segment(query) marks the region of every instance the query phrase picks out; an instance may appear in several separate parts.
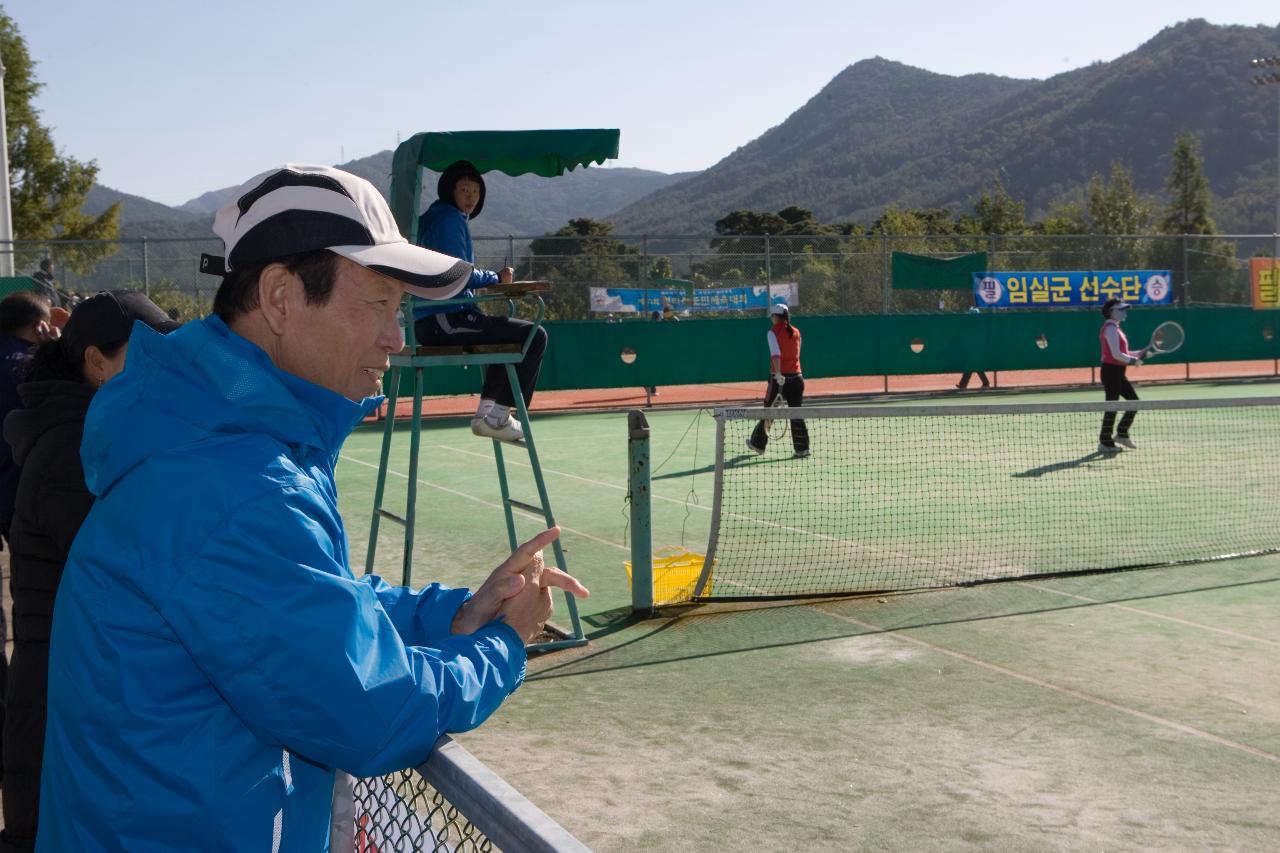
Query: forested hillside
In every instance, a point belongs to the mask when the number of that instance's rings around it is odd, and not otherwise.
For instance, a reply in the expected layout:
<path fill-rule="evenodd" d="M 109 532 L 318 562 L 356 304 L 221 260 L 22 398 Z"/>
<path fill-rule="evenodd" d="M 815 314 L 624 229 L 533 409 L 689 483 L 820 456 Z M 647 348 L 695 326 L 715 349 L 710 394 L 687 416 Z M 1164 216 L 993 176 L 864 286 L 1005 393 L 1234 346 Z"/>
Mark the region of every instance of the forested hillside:
<path fill-rule="evenodd" d="M 888 207 L 969 209 L 978 193 L 998 177 L 1013 197 L 1026 202 L 1028 219 L 1038 219 L 1059 202 L 1083 202 L 1085 185 L 1094 173 L 1106 175 L 1115 160 L 1131 169 L 1137 190 L 1159 196 L 1169 171 L 1171 148 L 1181 130 L 1198 136 L 1221 230 L 1271 231 L 1275 223 L 1277 88 L 1251 86 L 1248 58 L 1279 53 L 1280 28 L 1215 26 L 1198 19 L 1169 27 L 1128 55 L 1039 81 L 976 75 L 952 78 L 876 57 L 849 66 L 789 118 L 706 171 L 620 210 L 611 218 L 616 233 L 707 233 L 718 219 L 735 210 L 778 210 L 793 204 L 811 210 L 819 221 L 872 222 Z"/>

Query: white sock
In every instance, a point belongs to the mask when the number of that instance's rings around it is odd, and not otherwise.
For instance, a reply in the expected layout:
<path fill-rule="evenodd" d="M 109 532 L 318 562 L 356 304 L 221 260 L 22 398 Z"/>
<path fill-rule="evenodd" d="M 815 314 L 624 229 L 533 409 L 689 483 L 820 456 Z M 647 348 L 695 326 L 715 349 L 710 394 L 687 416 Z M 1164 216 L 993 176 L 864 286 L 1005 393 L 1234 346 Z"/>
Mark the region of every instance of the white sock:
<path fill-rule="evenodd" d="M 491 399 L 481 399 L 476 412 L 476 417 L 484 417 L 490 414 L 490 412 L 495 408 L 495 401 Z"/>

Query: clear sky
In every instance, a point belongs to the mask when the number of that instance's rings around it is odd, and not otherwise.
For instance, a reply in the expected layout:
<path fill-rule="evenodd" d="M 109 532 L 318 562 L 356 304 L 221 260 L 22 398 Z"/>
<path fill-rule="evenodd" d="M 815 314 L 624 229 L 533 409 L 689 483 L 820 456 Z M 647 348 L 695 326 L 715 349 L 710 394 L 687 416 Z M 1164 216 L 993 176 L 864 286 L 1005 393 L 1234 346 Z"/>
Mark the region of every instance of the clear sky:
<path fill-rule="evenodd" d="M 787 118 L 845 67 L 874 55 L 952 76 L 979 72 L 1040 79 L 1132 51 L 1168 25 L 1199 16 L 1217 24 L 1277 25 L 1278 6 L 1261 0 L 1110 2 L 859 2 L 855 0 L 519 0 L 415 0 L 308 0 L 0 0 L 26 40 L 44 88 L 36 103 L 62 154 L 99 163 L 99 183 L 168 204 L 179 204 L 209 190 L 238 184 L 260 171 L 287 162 L 338 163 L 394 147 L 399 139 L 424 130 L 620 127 L 620 158 L 612 164 L 672 172 L 705 169 Z"/>

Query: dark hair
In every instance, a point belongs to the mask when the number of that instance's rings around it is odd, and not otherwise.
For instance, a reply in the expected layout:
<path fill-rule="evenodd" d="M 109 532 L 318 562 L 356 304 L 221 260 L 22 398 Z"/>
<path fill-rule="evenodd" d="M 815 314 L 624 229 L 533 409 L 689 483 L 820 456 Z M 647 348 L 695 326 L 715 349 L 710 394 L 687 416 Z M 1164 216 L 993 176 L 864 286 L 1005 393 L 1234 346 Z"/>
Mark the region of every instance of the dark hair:
<path fill-rule="evenodd" d="M 0 332 L 10 333 L 31 326 L 40 321 L 48 319 L 51 304 L 47 297 L 31 291 L 17 291 L 0 300 Z"/>
<path fill-rule="evenodd" d="M 29 382 L 57 380 L 85 383 L 86 379 L 83 368 L 83 357 L 77 360 L 73 358 L 61 339 L 55 339 L 40 344 L 33 353 L 22 381 Z M 114 357 L 128 342 L 127 338 L 97 347 L 107 357 Z"/>
<path fill-rule="evenodd" d="M 223 279 L 215 296 L 213 312 L 227 323 L 259 306 L 258 284 L 262 270 L 274 263 L 280 263 L 302 279 L 307 303 L 313 305 L 326 305 L 330 299 L 337 273 L 339 256 L 325 249 L 283 257 L 230 272 Z"/>
<path fill-rule="evenodd" d="M 449 165 L 442 173 L 437 184 L 438 198 L 456 207 L 454 196 L 457 183 L 464 178 L 471 180 L 479 184 L 480 188 L 479 200 L 475 207 L 469 215 L 467 219 L 476 219 L 483 208 L 487 192 L 485 183 L 481 174 L 474 164 L 466 160 L 459 160 Z"/>
<path fill-rule="evenodd" d="M 795 331 L 791 324 L 791 321 L 789 309 L 783 304 L 783 313 L 774 315 L 782 317 L 785 324 L 788 337 L 794 337 Z"/>
<path fill-rule="evenodd" d="M 41 260 L 39 264 L 39 268 L 49 273 L 52 269 L 52 262 L 51 258 L 46 257 Z"/>

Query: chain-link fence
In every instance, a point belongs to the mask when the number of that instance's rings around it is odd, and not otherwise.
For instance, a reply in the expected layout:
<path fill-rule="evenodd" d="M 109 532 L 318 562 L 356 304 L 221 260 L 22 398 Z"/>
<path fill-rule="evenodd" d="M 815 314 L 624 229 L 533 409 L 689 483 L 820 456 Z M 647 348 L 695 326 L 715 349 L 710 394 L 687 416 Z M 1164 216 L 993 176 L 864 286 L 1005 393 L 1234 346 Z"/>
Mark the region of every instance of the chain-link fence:
<path fill-rule="evenodd" d="M 590 853 L 584 845 L 448 736 L 441 738 L 428 761 L 417 768 L 377 777 L 354 780 L 341 774 L 335 799 L 334 832 L 331 848 L 337 853 L 409 853 L 413 851 L 444 851 L 464 853 L 487 853 L 491 851 L 536 851 L 540 853 Z M 347 801 L 355 807 L 351 813 L 343 813 Z M 350 797 L 341 787 L 350 784 Z"/>
<path fill-rule="evenodd" d="M 552 281 L 555 289 L 546 299 L 549 320 L 590 319 L 590 287 L 656 288 L 660 279 L 681 279 L 700 289 L 796 284 L 800 311 L 808 315 L 953 312 L 973 304 L 970 290 L 895 289 L 892 274 L 892 255 L 899 252 L 941 258 L 985 251 L 990 271 L 1039 271 L 1169 269 L 1173 274 L 1176 300 L 1181 304 L 1250 305 L 1249 258 L 1280 256 L 1280 239 L 1273 235 L 1166 236 L 1060 235 L 995 235 L 897 236 L 882 235 L 732 236 L 607 236 L 475 237 L 476 264 L 489 270 L 512 264 L 519 279 Z M 221 254 L 221 241 L 211 239 L 146 239 L 105 242 L 15 242 L 15 269 L 20 275 L 34 272 L 43 258 L 52 259 L 58 284 L 67 293 L 85 295 L 104 289 L 144 289 L 156 302 L 184 319 L 208 313 L 219 279 L 199 273 L 200 253 Z"/>

